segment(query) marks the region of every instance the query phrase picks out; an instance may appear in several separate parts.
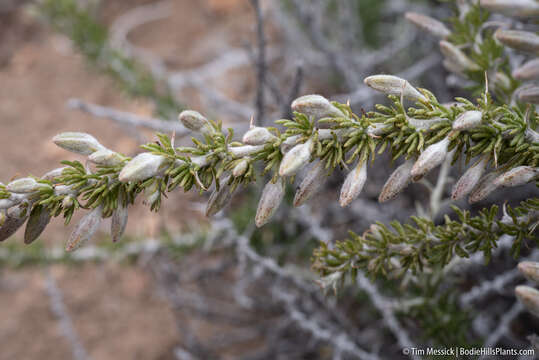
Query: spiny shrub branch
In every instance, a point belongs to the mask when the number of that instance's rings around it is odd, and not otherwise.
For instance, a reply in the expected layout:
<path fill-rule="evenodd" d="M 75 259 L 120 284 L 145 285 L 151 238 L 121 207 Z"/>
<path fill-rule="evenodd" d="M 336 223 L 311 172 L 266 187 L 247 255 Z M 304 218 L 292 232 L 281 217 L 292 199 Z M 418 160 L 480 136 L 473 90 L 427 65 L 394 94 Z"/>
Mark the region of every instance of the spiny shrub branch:
<path fill-rule="evenodd" d="M 495 204 L 489 209 L 482 209 L 477 216 L 471 216 L 469 211 L 453 207 L 457 217 L 453 219 L 446 215 L 444 225 L 435 225 L 431 219 L 412 217 L 412 223 L 402 224 L 396 221 L 387 226 L 381 223 L 376 223 L 362 236 L 351 232 L 348 240 L 338 242 L 331 248 L 324 244 L 314 251 L 313 268 L 329 280 L 336 281 L 344 281 L 347 274 L 354 278 L 360 269 L 373 276 L 382 275 L 392 277 L 398 277 L 409 271 L 416 273 L 429 269 L 446 266 L 455 256 L 466 258 L 478 251 L 482 251 L 487 263 L 501 236 L 505 235 L 514 236 L 512 252 L 517 257 L 525 240 L 535 240 L 538 245 L 539 240 L 534 233 L 539 222 L 539 198 L 531 198 L 515 208 L 505 207 L 503 218 L 498 218 L 499 209 Z"/>
<path fill-rule="evenodd" d="M 0 240 L 5 240 L 29 218 L 24 241 L 30 243 L 36 239 L 46 226 L 51 216 L 63 215 L 67 224 L 75 211 L 80 208 L 92 210 L 79 223 L 66 245 L 66 250 L 73 250 L 92 236 L 102 218 L 112 217 L 112 236 L 116 241 L 123 232 L 127 219 L 127 208 L 142 192 L 152 210 L 158 211 L 163 196 L 178 187 L 187 191 L 194 188 L 201 192 L 215 188 L 209 199 L 206 214 L 210 216 L 222 210 L 238 187 L 253 182 L 258 175 L 270 172 L 274 175 L 264 189 L 256 215 L 256 225 L 261 226 L 271 218 L 283 198 L 285 182 L 294 182 L 294 175 L 311 161 L 316 163 L 301 182 L 293 204 L 300 205 L 310 198 L 336 167 L 352 168 L 341 189 L 340 204 L 346 206 L 358 196 L 366 180 L 368 164 L 376 160 L 376 155 L 389 149 L 394 160 L 404 157 L 405 163 L 397 168 L 382 190 L 379 201 L 386 201 L 394 197 L 411 181 L 417 181 L 451 155 L 455 161 L 462 157 L 468 162 L 475 157 L 479 158 L 462 177 L 453 192 L 453 198 L 469 195 L 472 202 L 482 199 L 499 186 L 517 186 L 533 181 L 538 177 L 539 137 L 535 131 L 537 124 L 537 113 L 530 111 L 523 113 L 515 107 L 493 105 L 488 95 L 480 98 L 476 104 L 461 98 L 451 105 L 440 104 L 434 95 L 424 89 L 416 89 L 405 80 L 389 75 L 375 75 L 364 80 L 368 85 L 389 95 L 390 106 L 377 105 L 377 110 L 360 116 L 354 114 L 348 105 L 330 101 L 318 95 L 303 96 L 293 101 L 294 118 L 275 121 L 285 129 L 253 127 L 243 135 L 243 142 L 233 141 L 234 132 L 223 130 L 222 124 L 211 121 L 194 111 L 183 111 L 179 118 L 186 127 L 199 134 L 191 147 L 175 147 L 174 137 L 157 133 L 158 141 L 141 146 L 145 151 L 132 159 L 106 148 L 90 135 L 82 133 L 62 133 L 52 140 L 62 148 L 86 156 L 95 166 L 90 168 L 77 161 L 63 161 L 65 167 L 54 170 L 40 178 L 30 177 L 15 180 L 6 185 L 0 185 L 0 208 L 4 209 L 0 231 Z M 448 228 L 437 228 L 426 220 L 416 219 L 417 228 L 393 225 L 414 236 L 405 241 L 419 241 L 421 235 L 434 231 L 442 237 L 450 232 L 473 232 L 467 228 L 475 223 L 480 231 L 487 228 L 486 222 L 494 219 L 493 211 L 483 213 L 476 221 L 462 213 L 459 222 L 449 221 Z M 445 263 L 456 252 L 486 251 L 483 242 L 448 246 L 437 255 Z M 527 233 L 530 221 L 518 221 L 512 225 L 501 222 L 496 234 L 520 232 Z M 423 253 L 405 257 L 405 266 L 420 269 Z M 334 256 L 323 249 L 318 252 L 318 263 L 324 264 L 323 256 Z M 406 110 L 403 102 L 405 98 L 415 101 L 415 105 Z M 395 239 L 385 227 L 379 227 L 388 240 Z M 319 265 L 322 272 L 332 271 L 335 267 Z M 379 271 L 386 265 L 380 257 Z M 483 175 L 489 167 L 492 173 Z"/>

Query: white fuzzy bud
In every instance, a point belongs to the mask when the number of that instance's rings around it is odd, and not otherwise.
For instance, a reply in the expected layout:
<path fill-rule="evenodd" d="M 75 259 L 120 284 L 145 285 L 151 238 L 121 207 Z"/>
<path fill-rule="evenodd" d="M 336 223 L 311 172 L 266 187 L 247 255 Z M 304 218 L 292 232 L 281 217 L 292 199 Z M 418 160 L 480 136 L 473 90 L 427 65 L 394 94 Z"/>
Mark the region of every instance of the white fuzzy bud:
<path fill-rule="evenodd" d="M 539 169 L 529 166 L 518 166 L 504 173 L 499 176 L 493 181 L 496 186 L 502 186 L 509 187 L 518 186 L 526 184 L 531 181 L 538 178 L 539 174 Z"/>
<path fill-rule="evenodd" d="M 207 217 L 213 216 L 225 207 L 230 201 L 232 197 L 233 193 L 230 185 L 228 185 L 229 178 L 228 177 L 221 181 L 220 187 L 218 190 L 214 190 L 210 196 L 207 205 L 205 213 Z"/>
<path fill-rule="evenodd" d="M 90 135 L 85 133 L 75 132 L 66 132 L 57 135 L 53 138 L 53 142 L 58 146 L 68 151 L 79 154 L 84 155 L 89 155 L 96 151 L 101 150 L 106 148 L 98 142 L 94 137 Z"/>
<path fill-rule="evenodd" d="M 452 128 L 459 131 L 471 129 L 479 125 L 482 119 L 482 115 L 481 111 L 474 110 L 470 111 L 467 111 L 461 114 L 457 117 L 453 123 Z"/>
<path fill-rule="evenodd" d="M 0 199 L 0 210 L 8 209 L 9 208 L 17 204 L 12 200 L 7 198 L 8 199 Z"/>
<path fill-rule="evenodd" d="M 127 224 L 128 218 L 128 211 L 127 207 L 120 203 L 119 202 L 117 209 L 113 212 L 111 220 L 111 236 L 113 242 L 117 242 L 122 236 L 125 230 Z"/>
<path fill-rule="evenodd" d="M 405 18 L 421 29 L 441 39 L 447 38 L 452 32 L 441 22 L 433 18 L 419 13 L 411 12 L 405 13 Z"/>
<path fill-rule="evenodd" d="M 504 73 L 500 71 L 495 72 L 494 81 L 495 86 L 504 89 L 508 89 L 512 86 L 511 81 L 511 79 Z"/>
<path fill-rule="evenodd" d="M 313 195 L 317 193 L 324 184 L 328 177 L 323 162 L 319 162 L 309 169 L 296 192 L 293 203 L 295 207 L 303 205 L 306 201 L 310 199 Z"/>
<path fill-rule="evenodd" d="M 80 247 L 84 243 L 93 237 L 99 226 L 102 220 L 102 204 L 92 210 L 83 217 L 77 225 L 67 241 L 65 249 L 69 252 L 74 250 Z"/>
<path fill-rule="evenodd" d="M 51 217 L 49 211 L 41 207 L 38 207 L 33 209 L 28 220 L 25 231 L 24 238 L 24 243 L 29 244 L 36 240 L 41 234 L 44 230 L 50 221 Z"/>
<path fill-rule="evenodd" d="M 539 104 L 539 88 L 538 86 L 535 86 L 521 90 L 518 94 L 519 100 L 522 102 L 535 104 Z"/>
<path fill-rule="evenodd" d="M 385 202 L 392 199 L 398 195 L 411 181 L 411 170 L 414 164 L 414 160 L 407 160 L 396 169 L 391 175 L 384 185 L 382 190 L 379 196 L 379 202 Z"/>
<path fill-rule="evenodd" d="M 457 200 L 469 194 L 476 186 L 479 182 L 484 173 L 486 166 L 488 163 L 488 158 L 489 157 L 485 156 L 475 164 L 468 168 L 464 174 L 460 178 L 454 186 L 452 192 L 452 199 Z"/>
<path fill-rule="evenodd" d="M 367 178 L 367 161 L 363 161 L 358 164 L 347 176 L 342 186 L 340 194 L 339 202 L 342 207 L 344 207 L 348 205 L 359 195 L 362 190 Z"/>
<path fill-rule="evenodd" d="M 426 100 L 426 97 L 422 94 L 406 80 L 392 75 L 374 75 L 368 77 L 364 79 L 364 83 L 373 89 L 388 95 L 395 95 L 399 96 L 402 94 L 406 98 L 414 101 L 421 100 Z"/>
<path fill-rule="evenodd" d="M 208 156 L 204 155 L 199 155 L 201 156 L 193 156 L 190 158 L 191 162 L 199 167 L 203 167 L 207 165 L 208 163 Z M 179 160 L 183 162 L 183 161 L 179 159 L 176 160 Z M 180 165 L 182 164 L 178 164 L 176 165 Z"/>
<path fill-rule="evenodd" d="M 318 95 L 306 95 L 298 98 L 293 101 L 291 105 L 292 110 L 296 112 L 302 113 L 315 119 L 318 119 L 328 117 L 342 117 L 345 115 L 327 99 L 325 97 Z"/>
<path fill-rule="evenodd" d="M 422 119 L 410 118 L 411 117 L 407 118 L 408 124 L 412 126 L 417 130 L 427 130 L 432 126 L 438 123 L 446 121 L 446 119 L 441 118 L 437 117 L 429 119 Z"/>
<path fill-rule="evenodd" d="M 147 179 L 156 175 L 161 171 L 162 171 L 167 163 L 166 158 L 162 156 L 149 153 L 141 153 L 131 160 L 124 166 L 119 175 L 119 179 L 121 182 L 140 181 Z"/>
<path fill-rule="evenodd" d="M 515 30 L 510 30 L 498 29 L 494 35 L 497 40 L 506 45 L 517 50 L 534 53 L 539 53 L 539 36 L 534 33 L 525 31 Z"/>
<path fill-rule="evenodd" d="M 535 282 L 539 284 L 539 262 L 525 261 L 518 263 L 518 268 L 521 273 L 525 275 L 525 277 L 531 281 Z"/>
<path fill-rule="evenodd" d="M 276 138 L 267 128 L 263 127 L 251 127 L 244 135 L 242 140 L 244 144 L 251 145 L 262 145 L 272 141 L 276 139 Z"/>
<path fill-rule="evenodd" d="M 54 169 L 48 172 L 42 176 L 42 179 L 54 182 L 54 180 L 62 175 L 63 170 L 69 168 L 66 166 L 64 167 L 62 167 Z"/>
<path fill-rule="evenodd" d="M 279 176 L 290 176 L 296 173 L 300 169 L 307 164 L 311 156 L 313 142 L 311 138 L 304 143 L 296 145 L 289 151 L 284 156 L 280 165 L 279 172 Z"/>
<path fill-rule="evenodd" d="M 528 311 L 534 315 L 539 317 L 539 291 L 529 286 L 520 285 L 515 288 L 515 293 L 520 302 L 525 306 Z"/>
<path fill-rule="evenodd" d="M 488 195 L 499 187 L 495 184 L 494 185 L 494 180 L 498 177 L 498 173 L 492 172 L 481 178 L 476 186 L 470 194 L 469 199 L 469 203 L 475 203 L 485 199 Z"/>
<path fill-rule="evenodd" d="M 0 200 L 0 210 L 8 209 L 14 206 L 19 204 L 26 199 L 27 196 L 24 194 L 11 193 L 9 198 L 1 199 Z"/>
<path fill-rule="evenodd" d="M 7 184 L 6 190 L 13 193 L 20 193 L 22 194 L 27 193 L 31 193 L 36 191 L 43 187 L 45 187 L 48 185 L 39 183 L 33 178 L 28 177 L 24 178 L 21 178 L 13 181 Z"/>
<path fill-rule="evenodd" d="M 108 149 L 101 149 L 89 155 L 88 160 L 93 163 L 100 165 L 107 166 L 116 166 L 122 164 L 126 159 L 125 157 L 118 153 Z"/>
<path fill-rule="evenodd" d="M 202 115 L 198 112 L 193 110 L 184 110 L 179 115 L 179 119 L 182 124 L 188 129 L 195 132 L 207 133 L 211 132 L 211 127 L 208 120 Z"/>
<path fill-rule="evenodd" d="M 246 159 L 242 159 L 235 165 L 232 171 L 232 173 L 234 177 L 238 177 L 244 175 L 247 170 L 249 165 L 249 161 Z"/>
<path fill-rule="evenodd" d="M 466 71 L 477 71 L 481 68 L 475 63 L 462 51 L 450 42 L 444 40 L 439 42 L 440 49 L 442 53 L 446 59 L 448 65 L 450 65 L 451 69 L 460 70 L 457 72 Z"/>
<path fill-rule="evenodd" d="M 250 155 L 264 149 L 264 145 L 243 145 L 241 146 L 229 147 L 228 149 L 229 153 L 235 157 L 242 157 Z"/>
<path fill-rule="evenodd" d="M 539 3 L 535 0 L 480 0 L 480 6 L 490 11 L 499 13 L 510 16 L 526 17 L 539 15 Z"/>
<path fill-rule="evenodd" d="M 282 178 L 278 178 L 276 182 L 274 183 L 270 180 L 265 186 L 258 204 L 257 210 L 255 218 L 255 223 L 257 227 L 260 227 L 267 223 L 275 213 L 281 203 L 285 193 L 285 184 Z"/>
<path fill-rule="evenodd" d="M 525 63 L 518 68 L 513 71 L 512 74 L 513 77 L 518 80 L 532 80 L 539 79 L 539 58 L 536 58 Z"/>
<path fill-rule="evenodd" d="M 429 146 L 422 152 L 412 168 L 411 173 L 414 181 L 419 179 L 443 162 L 447 155 L 449 142 L 450 142 L 448 138 L 444 138 L 444 139 L 436 143 Z"/>

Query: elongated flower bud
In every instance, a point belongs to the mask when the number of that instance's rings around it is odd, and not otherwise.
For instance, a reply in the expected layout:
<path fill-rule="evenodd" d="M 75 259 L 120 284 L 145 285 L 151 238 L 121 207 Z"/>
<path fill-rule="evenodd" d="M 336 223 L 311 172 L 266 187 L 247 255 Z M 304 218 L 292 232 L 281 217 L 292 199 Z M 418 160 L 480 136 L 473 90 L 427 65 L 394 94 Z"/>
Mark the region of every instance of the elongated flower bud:
<path fill-rule="evenodd" d="M 24 237 L 24 243 L 29 244 L 36 240 L 41 234 L 49 223 L 51 218 L 49 211 L 41 206 L 35 206 L 32 210 L 26 226 Z"/>
<path fill-rule="evenodd" d="M 469 168 L 467 170 L 461 177 L 454 186 L 452 192 L 452 199 L 457 200 L 469 194 L 476 186 L 479 182 L 484 173 L 486 166 L 488 163 L 488 157 L 485 156 L 475 164 Z"/>
<path fill-rule="evenodd" d="M 98 150 L 106 149 L 105 147 L 98 142 L 94 137 L 90 135 L 85 133 L 75 132 L 67 132 L 56 135 L 53 139 L 53 142 L 58 146 L 68 151 L 79 154 L 84 155 L 89 155 Z"/>
<path fill-rule="evenodd" d="M 513 71 L 512 74 L 513 77 L 518 80 L 532 80 L 539 79 L 539 58 L 536 58 L 525 63 L 518 68 Z"/>
<path fill-rule="evenodd" d="M 42 187 L 48 185 L 38 183 L 34 178 L 27 177 L 25 178 L 21 178 L 13 181 L 7 184 L 6 188 L 9 192 L 16 193 L 30 193 L 38 190 Z"/>
<path fill-rule="evenodd" d="M 521 285 L 516 287 L 515 293 L 520 302 L 525 306 L 528 311 L 534 315 L 539 317 L 539 291 L 529 286 Z"/>
<path fill-rule="evenodd" d="M 518 95 L 520 101 L 527 103 L 538 104 L 539 104 L 539 87 L 537 86 L 532 86 L 534 87 L 527 88 L 520 91 Z"/>
<path fill-rule="evenodd" d="M 454 45 L 448 41 L 442 40 L 439 44 L 441 52 L 445 56 L 446 60 L 450 66 L 461 71 L 477 71 L 481 68 L 475 63 L 462 51 Z"/>
<path fill-rule="evenodd" d="M 117 209 L 113 212 L 111 220 L 111 236 L 113 242 L 117 242 L 122 236 L 125 230 L 127 224 L 128 218 L 128 211 L 127 207 L 120 203 L 119 202 Z"/>
<path fill-rule="evenodd" d="M 236 157 L 242 157 L 250 155 L 264 149 L 264 145 L 242 145 L 244 146 L 239 146 L 229 147 L 228 152 L 232 155 Z"/>
<path fill-rule="evenodd" d="M 418 180 L 419 179 L 443 162 L 447 154 L 449 142 L 450 142 L 448 138 L 444 138 L 444 139 L 436 143 L 429 146 L 422 152 L 412 168 L 411 173 L 414 180 Z"/>
<path fill-rule="evenodd" d="M 26 222 L 27 216 L 9 216 L 9 213 L 0 228 L 0 242 L 6 240 L 12 235 Z"/>
<path fill-rule="evenodd" d="M 279 172 L 279 176 L 290 176 L 294 174 L 301 168 L 307 164 L 311 156 L 313 142 L 311 138 L 304 143 L 295 146 L 289 151 L 284 156 L 280 165 Z"/>
<path fill-rule="evenodd" d="M 535 179 L 539 176 L 539 169 L 529 166 L 518 166 L 506 172 L 499 176 L 494 180 L 494 184 L 498 186 L 504 186 L 508 187 L 517 186 L 523 185 Z"/>
<path fill-rule="evenodd" d="M 116 166 L 121 164 L 127 159 L 119 153 L 107 149 L 103 149 L 95 152 L 91 154 L 87 159 L 91 162 L 99 165 L 110 166 Z"/>
<path fill-rule="evenodd" d="M 388 75 L 374 75 L 368 77 L 364 79 L 364 83 L 373 89 L 388 95 L 395 95 L 400 96 L 401 94 L 406 98 L 414 101 L 421 100 L 426 100 L 425 96 L 420 93 L 416 88 L 409 84 L 409 82 L 404 79 L 400 78 L 396 76 Z"/>
<path fill-rule="evenodd" d="M 452 32 L 441 22 L 433 18 L 419 13 L 411 12 L 405 12 L 405 18 L 409 21 L 423 30 L 441 39 L 447 38 Z"/>
<path fill-rule="evenodd" d="M 471 110 L 473 111 L 467 111 L 459 115 L 454 121 L 452 126 L 453 130 L 458 130 L 458 131 L 471 129 L 479 125 L 482 119 L 482 115 L 481 111 Z"/>
<path fill-rule="evenodd" d="M 60 167 L 52 170 L 48 172 L 44 175 L 43 174 L 42 179 L 50 181 L 54 183 L 56 178 L 60 177 L 61 176 L 64 169 L 69 168 L 66 166 L 62 167 Z"/>
<path fill-rule="evenodd" d="M 276 138 L 267 128 L 263 127 L 252 127 L 244 134 L 243 139 L 243 143 L 250 145 L 262 145 L 266 143 L 270 142 L 276 139 Z"/>
<path fill-rule="evenodd" d="M 480 0 L 480 6 L 490 11 L 512 16 L 524 17 L 533 16 L 539 15 L 539 4 L 534 0 Z"/>
<path fill-rule="evenodd" d="M 469 199 L 469 203 L 475 203 L 480 201 L 484 199 L 498 187 L 493 181 L 498 177 L 499 173 L 491 172 L 481 178 L 476 186 L 470 194 Z"/>
<path fill-rule="evenodd" d="M 295 207 L 303 205 L 303 204 L 319 191 L 326 181 L 328 177 L 323 162 L 318 162 L 306 173 L 305 177 L 302 181 L 295 195 L 293 204 Z"/>
<path fill-rule="evenodd" d="M 414 160 L 407 160 L 402 164 L 393 172 L 384 185 L 381 192 L 379 196 L 379 203 L 385 202 L 394 198 L 411 182 L 411 170 L 414 164 Z"/>
<path fill-rule="evenodd" d="M 265 186 L 258 204 L 257 210 L 255 218 L 255 223 L 257 227 L 260 227 L 267 223 L 273 216 L 281 203 L 285 193 L 285 184 L 282 178 L 279 177 L 274 184 L 271 179 Z"/>
<path fill-rule="evenodd" d="M 446 119 L 441 118 L 437 117 L 429 119 L 419 119 L 408 117 L 407 120 L 409 125 L 413 126 L 416 130 L 427 130 L 434 125 L 438 123 L 446 121 Z"/>
<path fill-rule="evenodd" d="M 182 124 L 191 131 L 204 133 L 208 133 L 211 129 L 209 122 L 205 117 L 198 112 L 193 110 L 184 110 L 179 115 L 179 119 Z"/>
<path fill-rule="evenodd" d="M 0 200 L 0 210 L 7 209 L 19 204 L 24 200 L 27 198 L 26 194 L 22 194 L 12 193 L 9 198 L 1 199 Z"/>
<path fill-rule="evenodd" d="M 77 225 L 67 241 L 65 249 L 69 252 L 74 250 L 80 247 L 84 243 L 93 237 L 99 226 L 102 220 L 102 204 L 92 210 L 83 217 Z"/>
<path fill-rule="evenodd" d="M 495 73 L 494 80 L 494 85 L 499 88 L 505 89 L 509 89 L 513 85 L 511 84 L 511 80 L 504 72 L 498 71 Z"/>
<path fill-rule="evenodd" d="M 246 159 L 242 159 L 235 165 L 232 171 L 233 176 L 236 177 L 242 176 L 247 170 L 249 165 L 249 161 Z"/>
<path fill-rule="evenodd" d="M 338 108 L 331 104 L 329 100 L 324 97 L 320 95 L 307 95 L 299 97 L 292 102 L 291 107 L 293 111 L 302 113 L 315 119 L 318 119 L 326 117 L 343 117 L 344 115 Z"/>
<path fill-rule="evenodd" d="M 121 171 L 119 175 L 119 180 L 122 182 L 141 181 L 154 176 L 164 169 L 166 165 L 166 158 L 162 156 L 149 153 L 140 153 L 126 164 Z"/>
<path fill-rule="evenodd" d="M 344 207 L 350 204 L 361 192 L 367 178 L 367 161 L 363 161 L 356 166 L 347 176 L 345 180 L 341 189 L 339 201 L 340 205 Z"/>
<path fill-rule="evenodd" d="M 525 31 L 515 30 L 510 30 L 498 29 L 495 34 L 495 38 L 502 43 L 512 48 L 522 51 L 533 53 L 539 53 L 539 36 L 534 33 Z"/>
<path fill-rule="evenodd" d="M 208 201 L 206 209 L 206 216 L 209 217 L 214 215 L 224 208 L 230 201 L 232 197 L 233 193 L 230 185 L 228 185 L 229 178 L 228 177 L 221 181 L 221 185 L 220 188 L 213 191 Z"/>
<path fill-rule="evenodd" d="M 539 262 L 525 261 L 518 263 L 518 268 L 520 272 L 524 274 L 526 278 L 530 280 L 539 284 Z"/>

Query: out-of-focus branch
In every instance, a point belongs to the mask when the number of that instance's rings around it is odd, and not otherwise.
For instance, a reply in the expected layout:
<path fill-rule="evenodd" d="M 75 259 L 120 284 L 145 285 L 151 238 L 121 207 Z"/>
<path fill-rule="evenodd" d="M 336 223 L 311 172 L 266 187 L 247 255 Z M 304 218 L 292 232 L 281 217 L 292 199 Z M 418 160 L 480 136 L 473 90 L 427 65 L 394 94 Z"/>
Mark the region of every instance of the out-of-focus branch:
<path fill-rule="evenodd" d="M 116 109 L 99 105 L 85 102 L 82 100 L 73 98 L 68 100 L 67 104 L 68 108 L 79 110 L 97 117 L 106 118 L 123 125 L 127 125 L 136 127 L 140 127 L 163 132 L 171 132 L 175 131 L 177 136 L 182 136 L 187 135 L 190 131 L 184 127 L 181 123 L 172 121 L 167 121 L 151 117 L 145 117 L 130 113 L 117 110 Z"/>
<path fill-rule="evenodd" d="M 378 291 L 377 287 L 366 278 L 362 273 L 358 273 L 357 280 L 358 286 L 368 294 L 372 303 L 381 314 L 385 324 L 395 337 L 397 340 L 400 347 L 404 349 L 405 348 L 417 347 L 411 339 L 408 333 L 400 324 L 393 311 L 394 307 L 392 301 L 387 299 Z M 413 359 L 418 360 L 421 358 L 412 352 L 409 356 Z"/>
<path fill-rule="evenodd" d="M 309 332 L 315 339 L 332 344 L 337 352 L 345 352 L 345 353 L 357 356 L 361 359 L 374 360 L 380 358 L 376 355 L 368 352 L 360 348 L 354 343 L 351 341 L 346 333 L 336 333 L 324 327 L 324 324 L 317 322 L 315 318 L 304 313 L 300 309 L 295 306 L 295 297 L 280 287 L 275 285 L 272 292 L 274 296 L 285 304 L 286 310 L 291 318 L 295 321 L 300 328 Z"/>
<path fill-rule="evenodd" d="M 51 310 L 56 318 L 58 319 L 60 328 L 62 335 L 68 342 L 71 348 L 74 360 L 90 360 L 90 358 L 81 342 L 72 322 L 71 318 L 64 304 L 61 290 L 58 287 L 53 275 L 47 270 L 45 285 L 46 292 L 49 297 Z"/>
<path fill-rule="evenodd" d="M 167 133 L 175 132 L 176 137 L 183 137 L 192 134 L 192 132 L 184 127 L 180 122 L 162 120 L 157 118 L 140 116 L 132 113 L 122 111 L 112 108 L 86 102 L 79 99 L 74 98 L 67 101 L 67 105 L 70 109 L 74 109 L 82 111 L 94 116 L 102 118 L 106 118 L 123 125 L 134 127 L 140 127 Z M 241 131 L 246 129 L 249 125 L 242 123 L 236 123 L 231 126 L 234 130 Z"/>
<path fill-rule="evenodd" d="M 500 319 L 496 328 L 488 337 L 483 344 L 484 347 L 491 347 L 495 346 L 502 337 L 510 332 L 510 324 L 524 309 L 523 305 L 520 302 L 516 301 L 509 311 L 506 312 Z M 486 359 L 488 358 L 485 354 L 479 358 L 482 359 Z"/>
<path fill-rule="evenodd" d="M 157 76 L 163 76 L 167 70 L 162 60 L 157 56 L 151 52 L 133 45 L 128 39 L 129 33 L 138 27 L 147 23 L 165 18 L 171 15 L 173 8 L 173 4 L 170 0 L 160 1 L 161 2 L 147 4 L 135 7 L 118 17 L 113 23 L 110 28 L 111 37 L 110 42 L 113 47 L 121 49 L 127 54 L 136 58 L 150 67 L 153 74 Z"/>
<path fill-rule="evenodd" d="M 257 56 L 256 67 L 257 76 L 256 99 L 256 111 L 255 122 L 258 126 L 264 123 L 265 98 L 264 100 L 265 92 L 265 80 L 267 67 L 266 58 L 266 39 L 264 29 L 264 17 L 262 13 L 261 5 L 259 0 L 249 0 L 254 9 L 256 21 Z"/>

